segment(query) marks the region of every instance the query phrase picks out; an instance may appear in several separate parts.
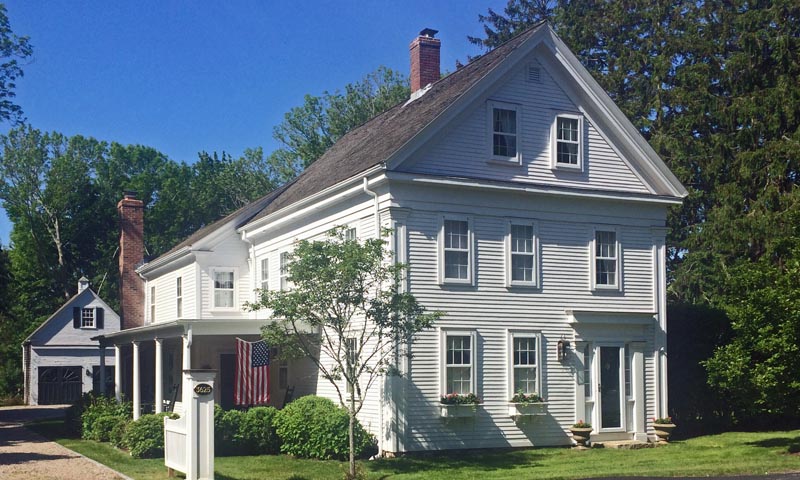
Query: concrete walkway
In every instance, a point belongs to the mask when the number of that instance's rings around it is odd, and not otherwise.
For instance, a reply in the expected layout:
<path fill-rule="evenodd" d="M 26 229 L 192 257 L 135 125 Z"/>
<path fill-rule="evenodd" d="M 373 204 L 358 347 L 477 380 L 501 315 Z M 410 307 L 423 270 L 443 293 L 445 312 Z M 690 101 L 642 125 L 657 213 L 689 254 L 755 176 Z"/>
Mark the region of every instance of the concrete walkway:
<path fill-rule="evenodd" d="M 52 406 L 26 407 L 0 407 L 0 479 L 51 480 L 71 479 L 90 480 L 123 479 L 118 473 L 40 436 L 23 426 L 24 423 L 36 420 L 63 417 L 67 406 Z"/>

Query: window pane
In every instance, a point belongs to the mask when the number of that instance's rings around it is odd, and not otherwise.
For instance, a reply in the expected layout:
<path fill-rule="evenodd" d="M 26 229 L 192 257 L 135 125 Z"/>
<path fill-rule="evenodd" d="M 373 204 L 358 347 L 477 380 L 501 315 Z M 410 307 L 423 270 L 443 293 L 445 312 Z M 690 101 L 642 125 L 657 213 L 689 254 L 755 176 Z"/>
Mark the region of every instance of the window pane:
<path fill-rule="evenodd" d="M 563 142 L 558 142 L 557 147 L 557 162 L 561 163 L 577 165 L 578 161 L 578 144 L 567 143 Z"/>
<path fill-rule="evenodd" d="M 464 394 L 471 393 L 471 367 L 447 367 L 446 378 L 446 393 L 451 393 Z"/>
<path fill-rule="evenodd" d="M 495 108 L 493 109 L 494 121 L 493 123 L 494 127 L 494 132 L 498 132 L 516 134 L 516 110 L 511 110 Z"/>
<path fill-rule="evenodd" d="M 215 306 L 225 308 L 233 307 L 233 290 L 215 290 L 214 295 Z"/>
<path fill-rule="evenodd" d="M 558 118 L 557 125 L 558 139 L 573 142 L 578 142 L 578 119 L 566 118 Z"/>
<path fill-rule="evenodd" d="M 456 279 L 468 279 L 468 252 L 449 251 L 445 253 L 445 278 Z"/>
<path fill-rule="evenodd" d="M 445 220 L 445 248 L 462 249 L 468 249 L 468 223 L 465 221 Z"/>
<path fill-rule="evenodd" d="M 533 227 L 529 225 L 511 225 L 511 246 L 512 252 L 518 252 L 533 253 Z"/>
<path fill-rule="evenodd" d="M 516 337 L 514 340 L 514 348 L 515 366 L 520 365 L 536 365 L 536 339 L 531 337 Z"/>
<path fill-rule="evenodd" d="M 222 288 L 223 289 L 234 289 L 234 276 L 233 272 L 215 272 L 215 276 L 214 287 L 216 289 Z"/>
<path fill-rule="evenodd" d="M 536 368 L 514 368 L 514 393 L 521 391 L 526 394 L 537 393 L 536 382 Z"/>
<path fill-rule="evenodd" d="M 511 260 L 512 266 L 511 264 L 512 272 L 511 270 L 512 281 L 533 282 L 533 269 L 534 257 L 530 255 L 525 255 L 513 254 Z"/>

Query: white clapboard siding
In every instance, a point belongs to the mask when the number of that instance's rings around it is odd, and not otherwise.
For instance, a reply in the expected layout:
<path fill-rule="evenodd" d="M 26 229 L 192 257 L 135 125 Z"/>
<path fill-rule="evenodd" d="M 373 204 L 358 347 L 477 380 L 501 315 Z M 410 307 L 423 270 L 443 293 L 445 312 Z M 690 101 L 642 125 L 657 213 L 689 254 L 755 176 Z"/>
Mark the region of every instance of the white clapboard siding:
<path fill-rule="evenodd" d="M 527 210 L 526 218 L 536 223 L 540 248 L 541 288 L 506 288 L 505 238 L 509 209 L 495 209 L 495 215 L 486 214 L 490 209 L 481 198 L 442 189 L 442 203 L 417 204 L 407 218 L 410 289 L 419 301 L 430 310 L 440 310 L 446 313 L 434 329 L 418 334 L 405 387 L 407 393 L 405 447 L 411 450 L 569 444 L 567 429 L 575 420 L 575 382 L 573 366 L 556 359 L 556 343 L 561 337 L 572 339 L 576 331 L 567 322 L 565 310 L 595 310 L 613 312 L 653 312 L 653 257 L 651 229 L 624 207 L 608 205 L 603 221 L 615 220 L 622 252 L 623 288 L 621 292 L 591 292 L 590 282 L 591 241 L 598 216 L 583 214 L 565 203 L 564 211 L 570 221 L 560 221 L 547 211 Z M 474 420 L 443 421 L 438 414 L 441 364 L 440 329 L 463 329 L 475 331 L 477 336 L 476 367 L 476 393 L 483 401 Z M 536 331 L 542 333 L 542 393 L 549 401 L 548 414 L 525 422 L 515 423 L 507 414 L 507 404 L 511 394 L 508 384 L 508 329 Z M 438 278 L 438 235 L 446 199 L 461 198 L 459 210 L 479 210 L 482 214 L 469 216 L 474 237 L 475 286 L 440 286 Z M 651 353 L 645 378 L 647 392 L 646 413 L 653 412 L 653 375 Z M 646 357 L 653 348 L 653 327 L 647 333 Z M 622 328 L 613 330 L 622 336 L 626 331 Z M 523 201 L 514 199 L 517 206 Z M 519 210 L 512 216 L 519 218 Z"/>
<path fill-rule="evenodd" d="M 648 189 L 625 162 L 618 155 L 588 118 L 584 118 L 584 168 L 582 172 L 568 172 L 551 169 L 551 131 L 556 114 L 581 114 L 581 109 L 567 95 L 544 67 L 540 66 L 541 73 L 539 84 L 526 80 L 525 61 L 520 66 L 507 75 L 488 95 L 488 99 L 509 103 L 521 106 L 520 129 L 518 133 L 518 144 L 522 157 L 522 165 L 506 165 L 488 162 L 490 152 L 489 113 L 486 102 L 482 100 L 472 106 L 441 135 L 407 161 L 400 169 L 405 171 L 441 175 L 525 182 L 577 188 L 585 188 L 647 193 Z M 529 62 L 537 62 L 533 56 Z"/>

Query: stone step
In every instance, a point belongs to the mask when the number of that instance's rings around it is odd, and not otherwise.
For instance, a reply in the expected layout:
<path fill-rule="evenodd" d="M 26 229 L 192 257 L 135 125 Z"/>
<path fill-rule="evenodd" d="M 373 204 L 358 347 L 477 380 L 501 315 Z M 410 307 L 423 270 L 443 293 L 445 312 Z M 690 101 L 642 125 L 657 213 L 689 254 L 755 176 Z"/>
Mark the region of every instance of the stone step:
<path fill-rule="evenodd" d="M 614 441 L 592 442 L 592 448 L 602 448 L 625 449 L 632 449 L 651 448 L 655 446 L 654 443 L 632 440 L 624 440 L 620 441 Z"/>

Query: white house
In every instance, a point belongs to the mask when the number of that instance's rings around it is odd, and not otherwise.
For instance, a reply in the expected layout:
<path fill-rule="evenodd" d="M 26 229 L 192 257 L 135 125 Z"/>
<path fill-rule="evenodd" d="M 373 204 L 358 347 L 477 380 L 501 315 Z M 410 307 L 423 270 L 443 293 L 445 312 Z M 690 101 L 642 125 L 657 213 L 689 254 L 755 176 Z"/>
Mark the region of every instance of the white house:
<path fill-rule="evenodd" d="M 650 418 L 667 415 L 666 387 L 665 224 L 668 207 L 679 204 L 687 191 L 551 28 L 543 23 L 439 80 L 439 41 L 428 28 L 411 44 L 412 97 L 347 134 L 293 182 L 200 231 L 164 255 L 139 267 L 145 298 L 130 300 L 145 307 L 137 326 L 103 337 L 104 345 L 115 345 L 117 363 L 129 357 L 118 378 L 135 378 L 131 387 L 116 383 L 138 406 L 152 402 L 157 411 L 167 404 L 181 367 L 219 369 L 217 402 L 230 405 L 235 336 L 255 339 L 269 312 L 247 312 L 242 305 L 255 299 L 257 288 L 286 288 L 282 267 L 296 240 L 319 238 L 334 225 L 346 225 L 358 239 L 375 237 L 380 226 L 393 228 L 391 244 L 396 260 L 410 265 L 405 287 L 428 309 L 447 312 L 434 329 L 418 334 L 411 358 L 399 364 L 403 377 L 391 377 L 370 392 L 360 417 L 386 452 L 446 449 L 570 444 L 569 426 L 581 418 L 594 424 L 593 440 L 648 439 L 653 432 Z M 310 393 L 336 398 L 331 387 L 318 377 L 310 361 L 272 364 L 272 403 L 281 408 L 286 387 L 296 387 L 295 396 Z M 483 403 L 466 418 L 443 417 L 439 396 L 451 393 L 476 393 Z M 518 417 L 508 403 L 518 390 L 543 394 L 548 403 L 540 415 Z"/>
<path fill-rule="evenodd" d="M 90 338 L 100 335 L 118 331 L 120 327 L 119 317 L 89 286 L 88 280 L 83 276 L 78 283 L 78 292 L 23 341 L 24 398 L 26 403 L 32 405 L 65 404 L 78 400 L 81 394 L 100 389 L 101 382 L 110 383 L 114 377 L 114 357 L 101 358 L 98 352 L 98 342 Z"/>

